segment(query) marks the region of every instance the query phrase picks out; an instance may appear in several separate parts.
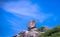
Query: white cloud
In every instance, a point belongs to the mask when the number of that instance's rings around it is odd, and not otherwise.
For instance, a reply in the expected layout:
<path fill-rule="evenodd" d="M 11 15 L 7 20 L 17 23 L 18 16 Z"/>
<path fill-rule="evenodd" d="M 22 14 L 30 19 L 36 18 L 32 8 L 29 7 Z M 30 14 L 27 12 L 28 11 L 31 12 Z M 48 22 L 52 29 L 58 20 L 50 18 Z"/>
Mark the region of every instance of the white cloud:
<path fill-rule="evenodd" d="M 15 15 L 15 16 L 10 17 L 6 15 L 6 20 L 9 22 L 10 25 L 11 25 L 11 28 L 12 30 L 9 30 L 12 31 L 13 30 L 13 31 L 15 31 L 15 32 L 20 32 L 21 30 L 26 29 L 26 25 L 25 24 L 26 24 L 27 20 L 30 20 L 31 18 L 34 18 L 40 21 L 41 23 L 44 22 L 46 19 L 50 18 L 53 15 L 48 13 L 47 15 L 46 13 L 40 12 L 40 10 L 39 9 L 41 8 L 37 4 L 32 4 L 32 2 L 29 1 L 15 1 L 15 2 L 13 2 L 11 1 L 11 2 L 5 2 L 3 7 L 4 10 L 12 14 Z M 21 18 L 19 19 L 19 18 Z M 20 20 L 20 19 L 22 19 Z M 16 17 L 15 17 L 16 16 Z M 8 17 L 8 18 L 7 18 Z M 24 21 L 24 22 L 23 21 Z M 26 21 L 26 22 L 25 22 Z M 25 22 L 25 23 L 24 22 Z M 9 26 L 10 27 L 10 26 Z M 23 27 L 23 28 L 22 28 Z"/>
<path fill-rule="evenodd" d="M 48 15 L 39 11 L 39 6 L 36 4 L 32 4 L 32 2 L 28 1 L 17 1 L 13 2 L 6 2 L 3 7 L 3 9 L 13 14 L 15 14 L 16 17 L 16 15 L 16 14 L 19 14 L 19 15 L 17 15 L 18 17 L 20 17 L 18 16 L 21 15 L 31 17 L 37 19 L 41 22 L 42 22 L 51 16 L 51 14 L 48 14 Z"/>

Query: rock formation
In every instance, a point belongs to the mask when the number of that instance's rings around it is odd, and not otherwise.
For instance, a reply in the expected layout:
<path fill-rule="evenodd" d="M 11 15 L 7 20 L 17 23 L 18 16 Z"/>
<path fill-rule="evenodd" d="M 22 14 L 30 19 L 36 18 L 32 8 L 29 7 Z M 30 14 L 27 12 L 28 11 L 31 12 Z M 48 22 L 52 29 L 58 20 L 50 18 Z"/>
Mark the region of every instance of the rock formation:
<path fill-rule="evenodd" d="M 18 34 L 15 36 L 13 37 L 38 37 L 40 33 L 40 32 L 37 31 L 36 26 L 36 22 L 37 21 L 33 20 L 29 22 L 28 25 L 28 30 L 27 31 L 23 31 Z"/>

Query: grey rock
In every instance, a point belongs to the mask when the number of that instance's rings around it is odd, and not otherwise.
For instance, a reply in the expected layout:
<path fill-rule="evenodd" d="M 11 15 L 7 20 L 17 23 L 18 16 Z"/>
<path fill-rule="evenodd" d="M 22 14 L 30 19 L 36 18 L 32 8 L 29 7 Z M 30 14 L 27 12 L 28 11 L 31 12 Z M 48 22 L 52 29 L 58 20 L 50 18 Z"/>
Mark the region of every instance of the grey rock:
<path fill-rule="evenodd" d="M 29 22 L 28 26 L 28 30 L 27 31 L 23 31 L 16 35 L 15 37 L 38 37 L 40 33 L 40 32 L 37 31 L 36 26 L 36 22 L 37 21 L 33 20 Z"/>

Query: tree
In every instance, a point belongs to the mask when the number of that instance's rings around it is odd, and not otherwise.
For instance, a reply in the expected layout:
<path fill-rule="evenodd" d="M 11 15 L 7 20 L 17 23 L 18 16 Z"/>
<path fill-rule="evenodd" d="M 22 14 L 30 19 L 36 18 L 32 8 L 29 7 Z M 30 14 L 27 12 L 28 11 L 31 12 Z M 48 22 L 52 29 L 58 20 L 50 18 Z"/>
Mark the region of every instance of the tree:
<path fill-rule="evenodd" d="M 52 29 L 46 31 L 46 32 L 39 36 L 40 37 L 60 37 L 60 25 Z"/>

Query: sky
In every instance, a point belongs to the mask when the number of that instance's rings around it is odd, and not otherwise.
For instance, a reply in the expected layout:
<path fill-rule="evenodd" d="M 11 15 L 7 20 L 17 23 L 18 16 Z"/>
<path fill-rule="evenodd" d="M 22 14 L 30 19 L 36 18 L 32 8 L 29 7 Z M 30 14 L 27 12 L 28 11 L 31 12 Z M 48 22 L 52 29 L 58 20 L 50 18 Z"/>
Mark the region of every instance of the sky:
<path fill-rule="evenodd" d="M 46 26 L 50 28 L 54 28 L 56 26 L 60 24 L 60 0 L 3 0 L 1 1 L 0 2 L 0 30 L 1 28 L 0 33 L 0 37 L 12 37 L 12 36 L 17 34 L 23 30 L 28 30 L 28 27 L 27 26 L 29 21 L 34 20 L 36 20 L 36 27 L 38 28 L 42 26 Z"/>

